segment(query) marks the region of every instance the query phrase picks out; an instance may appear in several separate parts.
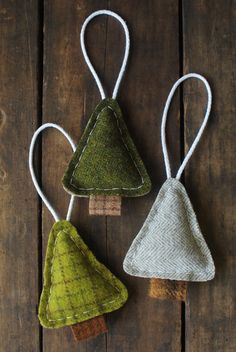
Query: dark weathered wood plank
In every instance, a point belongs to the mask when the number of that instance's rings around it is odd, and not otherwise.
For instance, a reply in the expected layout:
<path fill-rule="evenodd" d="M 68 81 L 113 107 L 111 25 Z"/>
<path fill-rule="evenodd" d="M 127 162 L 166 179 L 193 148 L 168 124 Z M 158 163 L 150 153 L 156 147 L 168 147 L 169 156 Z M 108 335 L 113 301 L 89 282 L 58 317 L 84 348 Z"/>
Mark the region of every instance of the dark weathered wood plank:
<path fill-rule="evenodd" d="M 24 351 L 35 352 L 39 351 L 39 326 L 37 316 L 38 292 L 38 207 L 37 196 L 30 177 L 27 161 L 28 157 L 28 148 L 33 132 L 37 125 L 37 64 L 38 1 L 1 1 L 0 12 L 0 107 L 0 194 L 1 204 L 0 221 L 1 225 L 0 244 L 0 350 L 13 352 Z"/>
<path fill-rule="evenodd" d="M 236 153 L 235 142 L 235 135 L 236 122 L 235 118 L 236 104 L 235 96 L 236 88 L 235 72 L 236 52 L 236 31 L 235 27 L 236 17 L 236 1 L 193 1 L 183 0 L 184 37 L 184 72 L 195 71 L 203 74 L 208 78 L 213 90 L 213 109 L 207 129 L 198 147 L 187 168 L 185 181 L 203 232 L 215 259 L 216 267 L 216 279 L 210 283 L 192 284 L 189 288 L 189 301 L 187 305 L 186 324 L 186 351 L 193 352 L 219 352 L 224 351 L 231 352 L 236 350 L 236 312 L 234 306 L 236 296 L 235 269 L 236 260 L 235 253 L 236 249 L 235 228 L 235 157 Z M 206 94 L 202 85 L 193 81 L 184 86 L 186 150 L 190 146 L 202 120 L 206 98 Z"/>
<path fill-rule="evenodd" d="M 75 141 L 79 139 L 91 114 L 100 98 L 98 90 L 84 61 L 80 46 L 80 31 L 84 20 L 93 11 L 106 7 L 106 1 L 74 1 L 59 0 L 55 1 L 46 1 L 44 10 L 45 16 L 44 47 L 45 51 L 44 60 L 44 71 L 43 118 L 44 122 L 51 121 L 58 123 L 68 131 Z M 56 132 L 49 132 L 43 140 L 43 181 L 44 187 L 50 199 L 59 209 L 61 216 L 65 217 L 69 197 L 62 188 L 61 179 L 72 154 L 67 142 Z M 106 257 L 106 230 L 105 217 L 90 217 L 88 211 L 88 199 L 79 198 L 73 214 L 72 222 L 78 228 L 79 232 L 100 260 L 105 261 Z M 101 352 L 106 351 L 106 335 L 100 335 L 92 341 L 76 343 L 69 328 L 54 330 L 43 330 L 43 341 L 44 351 L 72 351 Z M 87 35 L 88 49 L 99 71 L 103 72 L 105 52 L 106 18 L 98 18 L 89 25 Z M 51 216 L 45 211 L 43 217 L 44 254 L 46 245 L 48 233 L 53 222 Z"/>
<path fill-rule="evenodd" d="M 152 178 L 153 190 L 147 197 L 122 199 L 122 217 L 107 218 L 107 247 L 109 267 L 126 283 L 129 291 L 129 300 L 123 309 L 108 317 L 108 351 L 150 351 L 171 351 L 176 352 L 181 351 L 181 303 L 175 302 L 155 300 L 148 297 L 149 280 L 135 278 L 127 275 L 123 272 L 122 265 L 124 257 L 134 237 L 140 228 L 150 208 L 165 177 L 160 141 L 160 131 L 161 115 L 168 92 L 172 84 L 178 77 L 179 70 L 178 39 L 178 3 L 170 0 L 167 7 L 166 1 L 142 1 L 127 1 L 129 2 L 109 1 L 110 9 L 116 11 L 126 20 L 130 30 L 131 38 L 131 49 L 129 63 L 118 98 L 124 117 L 132 136 Z M 105 73 L 110 94 L 117 75 L 124 48 L 124 33 L 117 22 L 109 18 L 108 23 L 108 29 Z M 171 160 L 179 160 L 179 149 L 178 134 L 179 128 L 178 109 L 179 105 L 177 98 L 168 123 L 168 139 L 170 143 L 172 155 Z"/>

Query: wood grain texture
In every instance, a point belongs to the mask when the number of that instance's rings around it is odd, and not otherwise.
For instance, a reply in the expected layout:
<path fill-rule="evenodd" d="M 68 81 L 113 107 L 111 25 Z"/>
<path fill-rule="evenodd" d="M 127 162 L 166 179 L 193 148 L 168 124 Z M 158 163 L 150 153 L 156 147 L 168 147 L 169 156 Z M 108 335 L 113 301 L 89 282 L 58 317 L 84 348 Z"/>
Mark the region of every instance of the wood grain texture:
<path fill-rule="evenodd" d="M 236 121 L 235 117 L 236 105 L 235 95 L 236 89 L 235 71 L 236 53 L 236 31 L 235 27 L 236 17 L 236 1 L 191 1 L 185 0 L 183 4 L 184 46 L 184 72 L 202 72 L 208 79 L 213 89 L 213 107 L 208 126 L 197 149 L 190 162 L 185 175 L 187 189 L 198 217 L 200 225 L 211 250 L 216 264 L 216 279 L 209 283 L 195 284 L 189 286 L 189 298 L 186 314 L 186 351 L 193 352 L 222 352 L 232 352 L 236 350 L 236 316 L 235 303 L 236 295 L 235 266 L 236 262 L 235 213 L 236 196 L 235 187 L 235 158 L 236 152 L 235 137 Z M 184 91 L 186 148 L 190 146 L 202 120 L 206 102 L 206 94 L 202 85 L 194 81 L 186 83 Z"/>
<path fill-rule="evenodd" d="M 0 33 L 1 38 L 0 51 L 0 180 L 0 194 L 1 204 L 0 221 L 1 225 L 0 244 L 0 351 L 9 351 L 13 352 L 24 351 L 35 352 L 39 351 L 39 325 L 36 313 L 38 301 L 38 206 L 37 197 L 30 178 L 27 164 L 29 143 L 37 124 L 37 40 L 38 24 L 37 1 L 32 0 L 31 2 L 13 1 L 1 1 L 0 12 Z"/>

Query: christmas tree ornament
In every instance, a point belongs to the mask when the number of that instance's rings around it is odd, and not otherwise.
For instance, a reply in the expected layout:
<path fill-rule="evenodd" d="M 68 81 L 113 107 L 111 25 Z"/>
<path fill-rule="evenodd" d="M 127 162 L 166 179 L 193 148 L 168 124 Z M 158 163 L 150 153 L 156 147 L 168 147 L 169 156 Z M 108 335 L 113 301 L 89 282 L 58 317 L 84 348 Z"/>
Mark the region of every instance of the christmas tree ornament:
<path fill-rule="evenodd" d="M 122 78 L 126 68 L 129 53 L 130 43 L 129 33 L 127 25 L 121 17 L 115 13 L 107 10 L 101 10 L 93 13 L 86 19 L 82 27 L 80 38 L 82 51 L 86 62 L 95 80 L 100 92 L 102 100 L 95 109 L 90 118 L 62 181 L 66 191 L 76 196 L 85 197 L 89 197 L 89 213 L 93 215 L 120 215 L 121 209 L 121 197 L 132 197 L 141 196 L 149 192 L 151 187 L 151 183 L 144 165 L 131 138 L 122 116 L 121 110 L 116 99 Z M 107 97 L 100 80 L 88 56 L 85 46 L 85 31 L 88 24 L 93 18 L 100 15 L 105 15 L 112 16 L 120 22 L 125 32 L 126 44 L 123 62 L 113 91 L 112 98 Z"/>
<path fill-rule="evenodd" d="M 29 158 L 29 167 L 33 182 L 39 195 L 55 219 L 55 222 L 50 232 L 47 246 L 44 270 L 44 278 L 43 289 L 41 294 L 38 314 L 41 325 L 47 328 L 59 328 L 65 326 L 71 326 L 76 339 L 80 340 L 98 335 L 107 331 L 106 325 L 102 315 L 118 309 L 123 306 L 128 297 L 127 290 L 123 284 L 102 264 L 98 261 L 79 235 L 75 227 L 71 224 L 70 220 L 75 197 L 71 196 L 67 214 L 65 221 L 61 219 L 44 194 L 41 189 L 36 178 L 33 165 L 33 155 L 35 143 L 40 132 L 47 128 L 55 128 L 61 132 L 68 140 L 74 151 L 76 148 L 71 138 L 59 125 L 48 123 L 41 126 L 34 134 L 30 145 Z"/>
<path fill-rule="evenodd" d="M 205 281 L 213 279 L 215 274 L 215 266 L 210 252 L 202 234 L 194 211 L 184 186 L 180 181 L 181 176 L 201 137 L 207 123 L 211 109 L 212 99 L 211 89 L 206 79 L 201 75 L 192 73 L 184 76 L 175 83 L 170 92 L 164 109 L 162 121 L 161 132 L 162 145 L 167 179 L 161 188 L 148 216 L 143 225 L 140 231 L 134 240 L 125 258 L 123 266 L 125 271 L 130 275 L 147 278 L 158 278 L 159 280 L 151 282 L 150 295 L 162 295 L 164 293 L 168 295 L 168 288 L 172 292 L 172 287 L 166 282 L 160 280 L 177 280 L 179 287 L 183 293 L 185 289 L 183 281 Z M 205 116 L 202 124 L 192 145 L 184 159 L 179 169 L 175 178 L 171 176 L 171 169 L 167 149 L 165 132 L 167 115 L 172 98 L 179 84 L 190 78 L 196 78 L 202 81 L 205 85 L 208 96 L 208 101 Z M 179 299 L 183 298 L 180 293 Z"/>

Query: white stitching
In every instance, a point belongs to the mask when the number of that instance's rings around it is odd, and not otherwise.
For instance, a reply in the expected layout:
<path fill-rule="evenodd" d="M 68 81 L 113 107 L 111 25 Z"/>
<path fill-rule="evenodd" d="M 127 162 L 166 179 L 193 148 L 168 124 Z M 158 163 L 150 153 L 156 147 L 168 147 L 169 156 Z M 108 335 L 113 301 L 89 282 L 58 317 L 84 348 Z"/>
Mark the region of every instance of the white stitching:
<path fill-rule="evenodd" d="M 84 256 L 86 256 L 85 255 L 84 251 L 79 248 L 74 240 L 69 233 L 64 230 L 60 230 L 56 235 L 56 239 L 54 245 L 53 254 L 51 262 L 51 277 L 53 273 L 53 264 L 55 251 L 56 245 L 58 239 L 60 234 L 63 232 L 69 236 L 76 246 Z M 48 302 L 46 308 L 46 312 L 47 320 L 51 322 L 53 322 L 68 319 L 75 317 L 81 314 L 81 313 L 74 314 L 74 315 L 56 319 L 49 319 L 48 314 L 50 298 L 51 298 L 51 292 L 52 284 L 51 282 L 49 295 Z M 100 304 L 103 306 L 115 302 L 117 299 L 104 303 Z M 82 312 L 82 314 L 86 314 L 91 311 L 94 310 L 98 309 L 96 308 L 90 308 L 92 309 Z M 119 292 L 121 291 L 114 285 L 110 283 L 112 287 L 113 287 Z M 103 277 L 100 271 L 95 268 L 95 272 L 96 270 L 105 280 L 107 279 Z"/>
<path fill-rule="evenodd" d="M 123 138 L 122 131 L 119 124 L 118 118 L 116 113 L 112 108 L 110 105 L 106 106 L 101 110 L 96 119 L 96 121 L 87 139 L 86 144 L 83 149 L 70 179 L 70 184 L 74 187 L 79 190 L 101 190 L 105 191 L 112 190 L 135 190 L 141 188 L 144 183 L 144 180 L 140 172 L 134 159 L 131 154 L 129 149 Z M 90 137 L 94 130 L 97 124 L 101 113 L 107 108 L 111 109 L 114 114 L 116 118 L 118 128 L 120 132 L 123 143 L 127 150 L 138 172 L 140 176 L 142 181 L 141 185 L 137 187 L 127 188 L 117 188 L 119 187 L 112 188 L 108 188 L 104 189 L 102 188 L 81 188 L 76 186 L 73 182 L 73 180 L 74 174 L 83 155 L 87 147 Z"/>

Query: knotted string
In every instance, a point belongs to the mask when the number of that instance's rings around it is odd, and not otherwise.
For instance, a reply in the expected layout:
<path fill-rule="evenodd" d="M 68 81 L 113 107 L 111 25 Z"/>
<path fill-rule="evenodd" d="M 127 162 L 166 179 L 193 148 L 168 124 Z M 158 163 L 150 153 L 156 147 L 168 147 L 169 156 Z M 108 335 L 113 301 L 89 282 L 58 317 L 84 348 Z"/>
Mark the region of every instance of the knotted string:
<path fill-rule="evenodd" d="M 44 194 L 38 183 L 34 170 L 33 161 L 34 147 L 39 134 L 44 130 L 48 128 L 54 128 L 58 130 L 66 137 L 70 144 L 74 152 L 76 150 L 76 146 L 71 138 L 63 128 L 56 124 L 52 123 L 45 123 L 36 130 L 33 136 L 30 144 L 29 153 L 29 168 L 33 183 L 37 191 L 37 192 L 48 209 L 56 221 L 57 221 L 61 220 L 58 214 L 48 200 Z M 72 195 L 70 199 L 70 200 L 67 213 L 66 220 L 70 221 L 72 211 L 75 198 L 76 197 Z"/>
<path fill-rule="evenodd" d="M 165 165 L 166 170 L 167 178 L 171 178 L 171 170 L 168 153 L 166 143 L 166 132 L 165 134 L 167 116 L 172 98 L 178 86 L 184 81 L 190 78 L 195 78 L 201 80 L 204 84 L 206 88 L 207 92 L 208 99 L 207 106 L 204 119 L 195 139 L 191 146 L 182 163 L 175 178 L 179 180 L 185 168 L 195 149 L 202 135 L 208 120 L 210 114 L 212 102 L 212 95 L 210 86 L 206 79 L 202 76 L 198 74 L 194 73 L 189 74 L 185 75 L 176 81 L 171 90 L 167 99 L 164 109 L 162 119 L 161 131 L 161 135 L 162 147 Z"/>
<path fill-rule="evenodd" d="M 106 95 L 104 89 L 100 80 L 88 56 L 87 51 L 85 45 L 85 31 L 88 24 L 94 17 L 101 15 L 106 15 L 111 16 L 117 19 L 121 24 L 124 30 L 125 34 L 126 42 L 125 47 L 125 51 L 123 60 L 119 74 L 113 90 L 112 97 L 114 99 L 116 99 L 120 85 L 122 79 L 125 71 L 129 54 L 130 44 L 130 40 L 128 28 L 124 20 L 117 14 L 111 11 L 107 10 L 100 10 L 93 13 L 87 17 L 82 26 L 80 37 L 81 46 L 84 58 L 94 78 L 100 92 L 102 100 L 106 98 Z"/>

